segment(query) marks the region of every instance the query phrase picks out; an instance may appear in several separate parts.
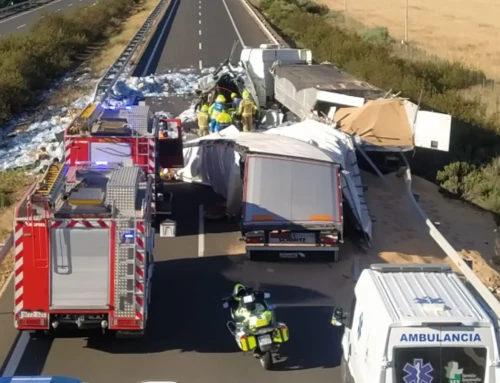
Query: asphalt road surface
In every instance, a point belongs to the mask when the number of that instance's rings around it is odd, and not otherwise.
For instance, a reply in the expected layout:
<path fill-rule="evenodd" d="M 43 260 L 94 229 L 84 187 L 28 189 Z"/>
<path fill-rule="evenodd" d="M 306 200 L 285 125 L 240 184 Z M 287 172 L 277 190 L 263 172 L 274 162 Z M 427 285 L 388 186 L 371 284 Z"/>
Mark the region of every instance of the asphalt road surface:
<path fill-rule="evenodd" d="M 173 219 L 177 222 L 177 237 L 172 239 L 157 238 L 155 252 L 156 265 L 147 337 L 142 340 L 117 340 L 90 333 L 62 335 L 54 340 L 29 340 L 27 336 L 18 336 L 12 325 L 12 283 L 8 287 L 0 302 L 0 361 L 5 359 L 0 375 L 14 372 L 18 375 L 68 375 L 89 383 L 133 383 L 146 380 L 171 380 L 186 383 L 224 383 L 265 381 L 300 383 L 304 380 L 325 383 L 337 380 L 340 354 L 340 333 L 329 324 L 333 304 L 345 304 L 353 286 L 338 270 L 350 270 L 350 259 L 334 264 L 257 263 L 248 261 L 243 255 L 236 224 L 231 222 L 200 222 L 200 209 L 212 206 L 217 198 L 208 187 L 189 184 L 170 185 L 174 193 Z M 180 0 L 173 19 L 164 20 L 144 57 L 158 55 L 148 70 L 157 74 L 176 68 L 216 66 L 226 58 L 239 34 L 246 45 L 258 46 L 267 40 L 238 0 Z M 221 298 L 228 295 L 238 281 L 271 291 L 279 320 L 289 324 L 291 340 L 283 348 L 274 373 L 264 371 L 257 360 L 241 353 L 225 325 L 230 314 L 221 307 Z M 148 100 L 149 104 L 176 114 L 185 109 L 190 99 L 156 100 Z"/>
<path fill-rule="evenodd" d="M 50 3 L 23 12 L 0 20 L 0 36 L 4 36 L 10 34 L 24 33 L 29 31 L 30 27 L 35 24 L 39 20 L 44 18 L 47 13 L 56 12 L 68 12 L 82 6 L 90 6 L 96 3 L 96 0 L 55 0 Z"/>

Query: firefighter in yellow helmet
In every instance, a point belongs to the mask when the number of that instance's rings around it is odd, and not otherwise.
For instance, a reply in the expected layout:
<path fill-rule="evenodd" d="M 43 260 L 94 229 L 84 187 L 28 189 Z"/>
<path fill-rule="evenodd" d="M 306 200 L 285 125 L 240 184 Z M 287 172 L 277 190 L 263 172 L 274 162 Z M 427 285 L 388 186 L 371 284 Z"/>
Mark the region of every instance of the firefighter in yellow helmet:
<path fill-rule="evenodd" d="M 211 133 L 215 132 L 216 125 L 217 121 L 217 118 L 224 108 L 224 105 L 226 101 L 226 98 L 221 94 L 219 94 L 216 99 L 214 104 L 211 105 L 208 112 L 210 116 L 211 119 L 210 124 L 210 131 Z"/>
<path fill-rule="evenodd" d="M 210 119 L 208 111 L 209 111 L 209 107 L 205 104 L 201 108 L 200 112 L 198 112 L 197 117 L 198 126 L 199 130 L 199 134 L 200 136 L 204 136 L 209 134 L 209 119 Z"/>
<path fill-rule="evenodd" d="M 232 124 L 232 118 L 230 114 L 228 113 L 226 109 L 223 109 L 216 119 L 216 124 L 215 131 L 218 132 L 222 129 L 226 128 Z"/>
<path fill-rule="evenodd" d="M 254 102 L 250 99 L 250 95 L 248 91 L 244 91 L 242 94 L 243 98 L 239 105 L 238 112 L 242 119 L 243 131 L 246 132 L 251 132 L 253 128 L 253 117 L 255 113 L 258 109 Z"/>

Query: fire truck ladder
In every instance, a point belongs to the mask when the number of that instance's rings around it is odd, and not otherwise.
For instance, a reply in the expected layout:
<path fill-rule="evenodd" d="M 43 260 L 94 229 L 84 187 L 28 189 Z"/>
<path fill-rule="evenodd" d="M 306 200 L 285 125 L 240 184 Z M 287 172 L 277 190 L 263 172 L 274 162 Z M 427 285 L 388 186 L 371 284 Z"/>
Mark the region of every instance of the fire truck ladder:
<path fill-rule="evenodd" d="M 34 204 L 43 204 L 43 216 L 38 219 L 42 221 L 47 233 L 40 235 L 33 231 L 32 251 L 34 262 L 34 267 L 43 269 L 48 268 L 48 259 L 50 252 L 50 231 L 51 205 L 55 200 L 63 185 L 65 170 L 68 167 L 61 163 L 55 163 L 50 166 L 42 178 L 37 188 L 31 198 L 27 213 L 28 217 L 28 224 L 34 228 L 35 223 Z M 46 249 L 46 251 L 41 251 L 41 249 Z"/>

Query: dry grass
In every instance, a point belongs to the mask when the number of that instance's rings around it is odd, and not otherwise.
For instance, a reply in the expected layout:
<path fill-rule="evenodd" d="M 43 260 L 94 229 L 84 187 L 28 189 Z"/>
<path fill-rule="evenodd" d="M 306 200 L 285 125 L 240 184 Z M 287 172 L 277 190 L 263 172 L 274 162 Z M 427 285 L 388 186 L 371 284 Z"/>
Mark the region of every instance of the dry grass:
<path fill-rule="evenodd" d="M 133 37 L 144 23 L 151 12 L 158 4 L 160 0 L 145 0 L 137 12 L 130 17 L 123 24 L 120 33 L 110 38 L 108 43 L 92 61 L 90 66 L 94 71 L 99 72 L 109 67 L 119 56 Z"/>
<path fill-rule="evenodd" d="M 462 61 L 472 66 L 484 70 L 490 78 L 500 79 L 500 24 L 497 19 L 500 12 L 500 3 L 487 0 L 479 0 L 469 3 L 458 0 L 435 1 L 431 0 L 414 0 L 409 2 L 409 42 L 417 47 L 446 59 Z M 386 26 L 393 37 L 403 40 L 404 36 L 405 1 L 400 0 L 382 0 L 375 2 L 368 0 L 347 0 L 347 13 L 367 26 Z M 340 11 L 344 10 L 344 0 L 318 0 L 334 10 Z"/>
<path fill-rule="evenodd" d="M 115 61 L 138 30 L 143 24 L 153 9 L 158 4 L 159 0 L 145 0 L 133 15 L 124 22 L 121 29 L 111 37 L 107 43 L 103 45 L 96 55 L 90 58 L 88 64 L 95 75 L 94 81 L 101 75 L 102 71 L 108 67 Z M 0 173 L 0 242 L 4 241 L 11 234 L 14 217 L 14 210 L 13 206 L 3 208 L 1 195 L 7 195 L 12 202 L 18 201 L 21 196 L 26 192 L 27 187 L 33 183 L 34 178 L 21 171 L 9 171 Z M 91 78 L 87 84 L 81 85 L 77 85 L 69 83 L 63 85 L 51 96 L 45 100 L 39 109 L 43 110 L 50 105 L 64 106 L 70 104 L 87 93 L 94 85 Z M 11 252 L 0 265 L 0 289 L 7 280 L 13 269 L 13 254 Z"/>

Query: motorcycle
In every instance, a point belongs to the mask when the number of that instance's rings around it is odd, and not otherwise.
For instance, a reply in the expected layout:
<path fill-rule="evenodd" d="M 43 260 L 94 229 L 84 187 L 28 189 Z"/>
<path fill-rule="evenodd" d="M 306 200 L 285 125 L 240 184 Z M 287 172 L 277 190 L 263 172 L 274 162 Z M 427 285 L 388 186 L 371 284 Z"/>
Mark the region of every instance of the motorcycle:
<path fill-rule="evenodd" d="M 248 288 L 244 295 L 240 296 L 239 300 L 233 295 L 223 299 L 223 308 L 230 308 L 231 316 L 233 320 L 227 322 L 228 329 L 233 336 L 240 349 L 244 352 L 248 352 L 253 351 L 254 356 L 258 359 L 265 370 L 271 370 L 274 364 L 273 355 L 278 352 L 281 345 L 289 340 L 289 331 L 287 326 L 283 323 L 277 322 L 274 313 L 274 306 L 267 303 L 266 300 L 270 298 L 270 294 L 266 292 L 253 291 Z"/>

